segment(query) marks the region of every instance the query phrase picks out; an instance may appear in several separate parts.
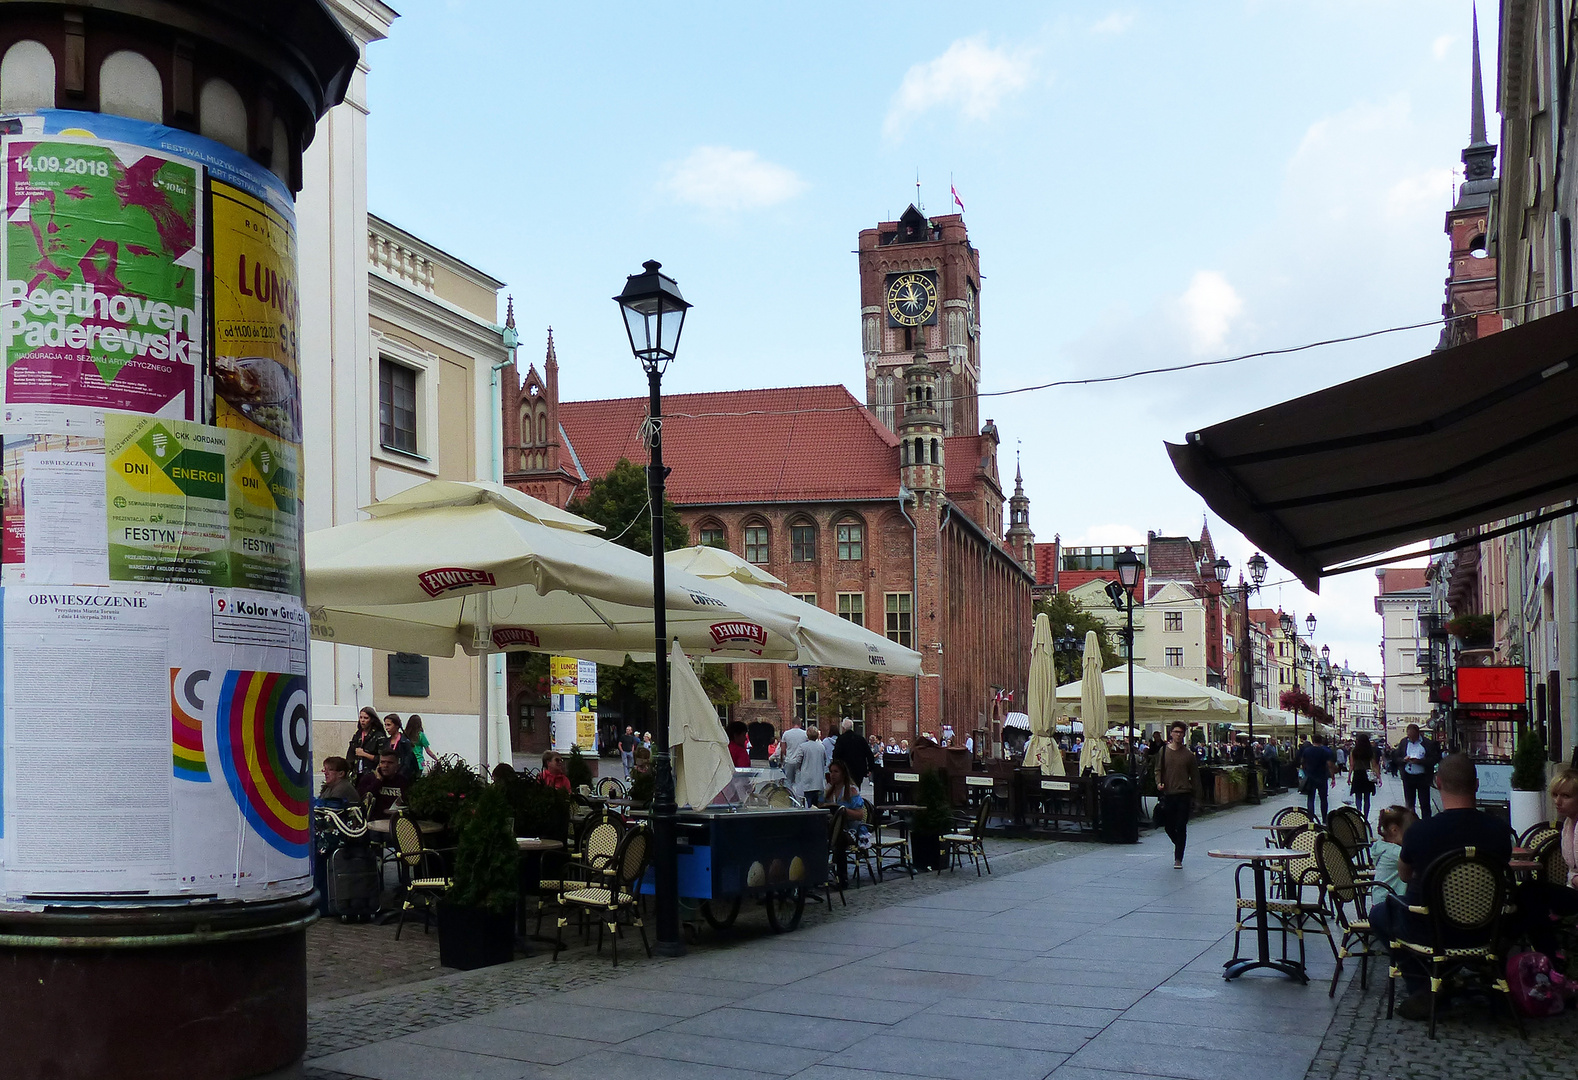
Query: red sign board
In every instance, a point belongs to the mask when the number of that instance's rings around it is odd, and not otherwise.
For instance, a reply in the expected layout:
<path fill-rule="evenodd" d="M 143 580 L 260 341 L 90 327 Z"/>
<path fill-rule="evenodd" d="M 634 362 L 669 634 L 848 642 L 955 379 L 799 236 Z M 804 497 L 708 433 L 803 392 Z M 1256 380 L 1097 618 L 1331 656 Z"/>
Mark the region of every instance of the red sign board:
<path fill-rule="evenodd" d="M 1457 701 L 1462 704 L 1502 704 L 1521 705 L 1527 703 L 1527 694 L 1525 670 L 1522 666 L 1500 666 L 1496 667 L 1458 667 L 1457 672 Z"/>

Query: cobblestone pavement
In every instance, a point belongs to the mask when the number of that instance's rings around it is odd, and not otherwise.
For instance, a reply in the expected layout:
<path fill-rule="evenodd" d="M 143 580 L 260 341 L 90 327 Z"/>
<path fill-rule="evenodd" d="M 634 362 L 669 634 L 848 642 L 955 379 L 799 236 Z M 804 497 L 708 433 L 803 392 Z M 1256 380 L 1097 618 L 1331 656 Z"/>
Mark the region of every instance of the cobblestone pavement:
<path fill-rule="evenodd" d="M 1553 1018 L 1525 1021 L 1528 1039 L 1523 1041 L 1504 1005 L 1496 1000 L 1466 1000 L 1449 1006 L 1438 1015 L 1437 1040 L 1428 1039 L 1428 1024 L 1386 1018 L 1386 978 L 1376 978 L 1373 970 L 1368 991 L 1360 991 L 1356 978 L 1348 983 L 1324 1040 L 1306 1075 L 1306 1080 L 1356 1080 L 1373 1077 L 1403 1080 L 1569 1080 L 1576 1073 L 1572 1050 L 1578 1043 L 1578 1012 L 1567 1012 Z"/>
<path fill-rule="evenodd" d="M 606 952 L 600 957 L 592 946 L 570 945 L 553 962 L 550 946 L 542 945 L 534 956 L 496 967 L 470 972 L 451 972 L 437 965 L 437 931 L 424 936 L 420 923 L 409 922 L 397 943 L 394 925 L 350 924 L 321 919 L 308 934 L 309 1009 L 308 1059 L 457 1021 L 539 996 L 565 993 L 629 974 L 636 963 L 649 968 L 683 961 L 643 957 L 637 941 L 627 938 L 628 959 L 616 971 Z M 846 905 L 808 905 L 805 910 L 802 928 L 964 887 L 978 880 L 969 867 L 960 871 L 918 875 L 913 879 L 891 873 L 878 885 L 865 884 L 845 891 Z M 1069 857 L 1090 846 L 1079 842 L 989 838 L 986 846 L 995 878 Z M 720 951 L 740 942 L 773 937 L 760 910 L 746 906 L 731 933 L 722 934 L 703 929 L 698 940 L 688 940 L 690 955 Z M 341 1074 L 307 1068 L 308 1080 L 340 1080 Z"/>

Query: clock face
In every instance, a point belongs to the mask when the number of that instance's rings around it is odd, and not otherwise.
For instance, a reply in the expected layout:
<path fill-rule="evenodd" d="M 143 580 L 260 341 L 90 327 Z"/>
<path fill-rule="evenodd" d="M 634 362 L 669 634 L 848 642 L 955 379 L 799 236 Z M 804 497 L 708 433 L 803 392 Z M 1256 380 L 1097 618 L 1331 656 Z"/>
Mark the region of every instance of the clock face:
<path fill-rule="evenodd" d="M 910 272 L 897 275 L 889 282 L 886 297 L 886 308 L 891 324 L 908 327 L 916 327 L 934 322 L 937 310 L 937 287 L 933 275 L 921 272 Z"/>

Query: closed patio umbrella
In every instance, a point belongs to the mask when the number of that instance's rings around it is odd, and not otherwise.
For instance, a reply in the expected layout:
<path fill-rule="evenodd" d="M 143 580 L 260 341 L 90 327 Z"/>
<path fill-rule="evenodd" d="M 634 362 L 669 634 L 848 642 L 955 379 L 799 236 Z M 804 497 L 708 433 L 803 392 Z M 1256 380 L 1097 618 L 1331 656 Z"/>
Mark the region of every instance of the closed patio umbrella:
<path fill-rule="evenodd" d="M 677 805 L 699 809 L 708 805 L 733 778 L 734 770 L 725 734 L 717 713 L 679 644 L 675 641 L 670 654 L 670 743 L 673 750 Z"/>
<path fill-rule="evenodd" d="M 1081 776 L 1088 770 L 1103 776 L 1110 761 L 1110 752 L 1105 740 L 1105 734 L 1108 726 L 1107 697 L 1101 670 L 1101 655 L 1099 639 L 1094 631 L 1087 631 L 1080 686 L 1080 713 L 1084 732 L 1079 764 Z"/>
<path fill-rule="evenodd" d="M 1027 702 L 1031 736 L 1026 748 L 1023 765 L 1027 767 L 1039 767 L 1044 774 L 1064 775 L 1062 755 L 1052 736 L 1056 721 L 1055 677 L 1053 667 L 1053 645 L 1048 615 L 1043 612 L 1035 620 L 1029 668 Z"/>

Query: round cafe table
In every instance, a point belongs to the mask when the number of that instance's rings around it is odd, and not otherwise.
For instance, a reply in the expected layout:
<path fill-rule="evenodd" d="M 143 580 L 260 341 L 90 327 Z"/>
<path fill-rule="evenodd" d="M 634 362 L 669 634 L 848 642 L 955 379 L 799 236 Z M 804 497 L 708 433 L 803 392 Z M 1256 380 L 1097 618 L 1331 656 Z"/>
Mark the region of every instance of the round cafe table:
<path fill-rule="evenodd" d="M 367 830 L 385 838 L 391 834 L 392 824 L 392 819 L 386 818 L 367 822 Z M 437 821 L 420 820 L 416 821 L 420 834 L 425 837 L 435 835 L 444 831 L 445 826 Z"/>
<path fill-rule="evenodd" d="M 517 837 L 519 860 L 519 884 L 517 902 L 517 922 L 516 945 L 526 957 L 531 955 L 530 940 L 536 940 L 553 945 L 557 940 L 526 933 L 527 915 L 525 903 L 527 895 L 538 896 L 540 892 L 541 862 L 545 853 L 565 850 L 565 843 L 559 840 L 533 837 Z"/>
<path fill-rule="evenodd" d="M 1302 856 L 1306 853 L 1284 848 L 1267 848 L 1263 849 L 1215 849 L 1207 851 L 1210 857 L 1233 860 L 1251 865 L 1255 886 L 1256 930 L 1258 953 L 1255 958 L 1239 957 L 1235 951 L 1235 956 L 1224 964 L 1224 980 L 1230 980 L 1254 968 L 1270 968 L 1307 984 L 1308 980 L 1303 965 L 1294 960 L 1274 959 L 1269 954 L 1269 935 L 1266 878 L 1267 867 L 1274 863 L 1283 863 Z"/>

